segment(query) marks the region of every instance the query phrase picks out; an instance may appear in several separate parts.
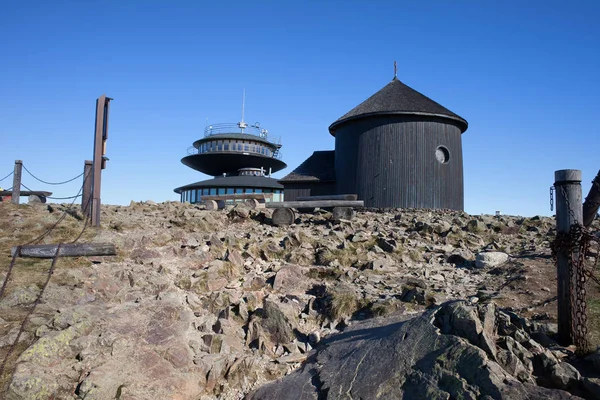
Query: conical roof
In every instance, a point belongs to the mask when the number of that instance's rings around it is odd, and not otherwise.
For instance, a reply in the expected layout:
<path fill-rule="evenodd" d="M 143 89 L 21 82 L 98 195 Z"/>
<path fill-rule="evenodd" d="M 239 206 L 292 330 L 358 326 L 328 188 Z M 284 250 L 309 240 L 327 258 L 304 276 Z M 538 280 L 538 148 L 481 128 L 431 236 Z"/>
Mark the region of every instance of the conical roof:
<path fill-rule="evenodd" d="M 354 108 L 330 125 L 329 130 L 333 136 L 338 126 L 349 120 L 370 116 L 377 115 L 403 114 L 408 115 L 424 115 L 441 117 L 451 119 L 458 123 L 462 132 L 466 131 L 468 124 L 466 120 L 441 105 L 433 100 L 406 85 L 395 77 L 394 79 L 380 90 L 363 102 Z"/>

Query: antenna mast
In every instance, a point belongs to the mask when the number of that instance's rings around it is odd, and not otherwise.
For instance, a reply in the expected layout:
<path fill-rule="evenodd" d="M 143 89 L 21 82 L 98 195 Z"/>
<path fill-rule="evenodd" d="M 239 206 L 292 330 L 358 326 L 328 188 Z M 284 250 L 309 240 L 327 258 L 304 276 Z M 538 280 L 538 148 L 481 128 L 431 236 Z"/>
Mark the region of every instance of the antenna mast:
<path fill-rule="evenodd" d="M 394 63 L 394 78 L 397 78 L 397 64 L 395 60 Z"/>
<path fill-rule="evenodd" d="M 241 133 L 244 133 L 244 129 L 247 127 L 247 123 L 244 122 L 244 117 L 245 99 L 245 89 L 243 89 L 242 109 L 242 117 L 241 121 L 238 124 L 241 130 Z"/>

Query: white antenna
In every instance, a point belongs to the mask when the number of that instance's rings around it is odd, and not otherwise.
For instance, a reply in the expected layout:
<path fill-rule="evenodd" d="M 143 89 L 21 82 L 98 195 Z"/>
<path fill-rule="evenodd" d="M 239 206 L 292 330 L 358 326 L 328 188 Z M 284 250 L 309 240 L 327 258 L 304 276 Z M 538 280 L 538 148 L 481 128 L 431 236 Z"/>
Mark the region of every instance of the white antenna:
<path fill-rule="evenodd" d="M 245 100 L 245 88 L 243 89 L 243 93 L 242 110 L 242 117 L 241 122 L 244 122 L 244 116 Z"/>
<path fill-rule="evenodd" d="M 242 118 L 238 125 L 240 128 L 242 133 L 244 133 L 244 129 L 247 127 L 247 123 L 244 122 L 244 117 L 245 99 L 245 89 L 243 90 L 242 109 Z"/>

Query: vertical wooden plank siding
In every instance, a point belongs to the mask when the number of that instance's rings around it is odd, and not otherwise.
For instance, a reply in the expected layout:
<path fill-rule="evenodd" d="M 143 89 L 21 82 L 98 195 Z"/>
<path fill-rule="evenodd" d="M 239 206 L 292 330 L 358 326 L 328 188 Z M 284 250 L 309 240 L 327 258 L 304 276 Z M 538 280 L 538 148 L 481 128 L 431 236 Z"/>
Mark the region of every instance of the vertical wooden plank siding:
<path fill-rule="evenodd" d="M 463 210 L 464 206 L 462 144 L 460 129 L 449 120 L 432 117 L 395 116 L 391 115 L 366 118 L 343 125 L 336 132 L 336 167 L 337 189 L 339 193 L 357 193 L 367 207 L 440 208 Z M 448 163 L 439 163 L 435 154 L 438 146 L 444 146 L 450 154 Z"/>

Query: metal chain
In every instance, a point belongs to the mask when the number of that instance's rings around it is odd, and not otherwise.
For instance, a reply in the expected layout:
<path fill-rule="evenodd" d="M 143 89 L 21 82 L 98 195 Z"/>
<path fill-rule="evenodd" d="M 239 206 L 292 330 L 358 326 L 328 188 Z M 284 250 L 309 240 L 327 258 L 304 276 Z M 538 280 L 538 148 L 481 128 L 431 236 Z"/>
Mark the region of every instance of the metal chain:
<path fill-rule="evenodd" d="M 550 188 L 550 211 L 553 211 L 554 203 L 554 192 L 555 188 L 556 187 L 552 186 Z"/>
<path fill-rule="evenodd" d="M 0 377 L 3 373 L 8 360 L 12 354 L 15 348 L 18 343 L 20 337 L 24 331 L 27 323 L 29 319 L 34 312 L 37 306 L 40 302 L 42 297 L 54 271 L 56 263 L 59 257 L 60 249 L 62 244 L 59 243 L 50 268 L 48 272 L 47 278 L 30 310 L 28 312 L 23 321 L 15 339 L 4 359 L 0 367 Z"/>
<path fill-rule="evenodd" d="M 46 196 L 47 199 L 60 200 L 76 199 L 77 198 L 82 196 L 83 195 L 79 194 L 78 195 L 66 197 L 56 197 Z"/>
<path fill-rule="evenodd" d="M 0 182 L 1 182 L 9 177 L 14 174 L 14 171 L 11 171 L 10 173 L 1 179 L 0 178 Z"/>
<path fill-rule="evenodd" d="M 23 169 L 25 169 L 32 177 L 41 182 L 46 184 L 53 185 L 59 185 L 68 183 L 77 179 L 84 175 L 84 173 L 82 173 L 75 177 L 66 181 L 62 182 L 49 182 L 42 180 L 34 175 L 23 165 Z"/>
<path fill-rule="evenodd" d="M 564 252 L 569 260 L 569 284 L 571 307 L 571 331 L 573 335 L 573 341 L 579 354 L 586 354 L 590 349 L 590 344 L 588 340 L 586 292 L 586 283 L 588 278 L 600 285 L 600 279 L 595 276 L 600 250 L 600 241 L 576 219 L 563 186 L 561 186 L 561 193 L 565 199 L 570 218 L 575 222 L 571 227 L 568 233 L 558 233 L 551 246 L 553 258 L 556 264 L 558 252 Z M 586 256 L 589 252 L 591 242 L 597 243 L 597 247 L 591 268 L 586 268 Z"/>
<path fill-rule="evenodd" d="M 560 185 L 561 194 L 565 200 L 568 211 L 572 221 L 576 224 L 580 223 L 579 222 L 576 218 L 572 207 L 571 206 L 570 202 L 565 189 L 564 185 Z"/>
<path fill-rule="evenodd" d="M 82 196 L 81 191 L 83 189 L 80 189 L 77 195 L 73 196 L 65 197 L 60 197 L 44 196 L 48 199 L 59 200 L 64 200 L 75 199 Z M 21 186 L 30 191 L 33 192 L 33 190 L 32 190 L 22 183 L 21 182 Z"/>
<path fill-rule="evenodd" d="M 17 246 L 15 250 L 15 252 L 13 256 L 6 276 L 2 286 L 0 290 L 0 299 L 10 279 L 14 265 L 15 265 L 16 259 L 20 253 L 21 249 L 21 246 Z"/>

